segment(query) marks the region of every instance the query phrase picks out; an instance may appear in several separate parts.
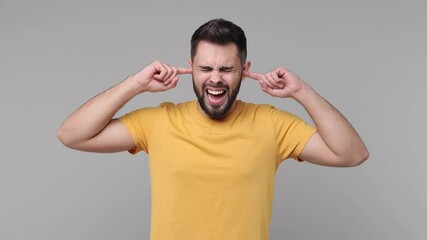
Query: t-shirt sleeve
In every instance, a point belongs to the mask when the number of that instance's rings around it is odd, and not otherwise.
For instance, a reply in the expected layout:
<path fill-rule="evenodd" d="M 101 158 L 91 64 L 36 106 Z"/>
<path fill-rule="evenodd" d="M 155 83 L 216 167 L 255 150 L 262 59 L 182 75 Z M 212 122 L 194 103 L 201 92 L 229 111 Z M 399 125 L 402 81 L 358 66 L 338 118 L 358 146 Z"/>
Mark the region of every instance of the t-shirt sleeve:
<path fill-rule="evenodd" d="M 132 154 L 135 154 L 142 150 L 142 151 L 149 152 L 149 140 L 151 133 L 157 122 L 157 119 L 162 110 L 161 106 L 154 108 L 143 108 L 133 111 L 122 116 L 119 119 L 127 128 L 135 144 L 136 148 L 127 150 Z"/>
<path fill-rule="evenodd" d="M 289 112 L 279 110 L 273 107 L 272 106 L 271 111 L 272 119 L 276 134 L 276 141 L 278 145 L 278 153 L 281 160 L 292 158 L 301 161 L 298 157 L 303 150 L 308 141 L 317 130 L 316 128 L 305 122 L 305 121 Z"/>

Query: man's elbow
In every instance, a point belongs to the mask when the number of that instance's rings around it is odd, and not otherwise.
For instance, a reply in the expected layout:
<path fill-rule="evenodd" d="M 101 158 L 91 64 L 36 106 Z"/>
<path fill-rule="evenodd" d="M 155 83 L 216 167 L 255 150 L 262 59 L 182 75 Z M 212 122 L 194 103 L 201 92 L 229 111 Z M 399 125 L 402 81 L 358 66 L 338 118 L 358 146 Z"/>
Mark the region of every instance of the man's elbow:
<path fill-rule="evenodd" d="M 65 146 L 72 149 L 76 149 L 75 142 L 70 136 L 70 135 L 67 130 L 66 130 L 62 127 L 61 127 L 57 130 L 56 135 L 57 137 L 60 142 Z"/>
<path fill-rule="evenodd" d="M 360 150 L 356 153 L 350 158 L 346 167 L 353 167 L 358 166 L 365 162 L 369 157 L 369 152 L 367 148 L 365 146 L 364 148 Z"/>

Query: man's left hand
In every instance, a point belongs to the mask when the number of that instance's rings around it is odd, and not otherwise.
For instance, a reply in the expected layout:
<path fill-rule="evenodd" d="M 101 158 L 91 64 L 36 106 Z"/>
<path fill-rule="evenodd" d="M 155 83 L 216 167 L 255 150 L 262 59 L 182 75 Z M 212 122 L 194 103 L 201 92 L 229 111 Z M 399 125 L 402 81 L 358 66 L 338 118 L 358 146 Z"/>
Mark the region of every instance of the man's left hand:
<path fill-rule="evenodd" d="M 263 91 L 271 95 L 276 97 L 285 98 L 289 97 L 294 98 L 302 89 L 305 83 L 295 74 L 289 70 L 284 67 L 279 67 L 270 71 L 265 74 L 254 73 L 247 71 L 243 71 L 243 76 L 256 80 L 259 82 Z"/>

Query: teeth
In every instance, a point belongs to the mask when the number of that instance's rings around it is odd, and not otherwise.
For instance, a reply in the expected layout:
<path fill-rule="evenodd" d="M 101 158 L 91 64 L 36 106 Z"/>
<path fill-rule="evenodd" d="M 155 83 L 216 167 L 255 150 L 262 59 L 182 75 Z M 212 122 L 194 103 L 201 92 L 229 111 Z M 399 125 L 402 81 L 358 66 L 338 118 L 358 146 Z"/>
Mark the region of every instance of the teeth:
<path fill-rule="evenodd" d="M 212 90 L 208 90 L 208 93 L 214 95 L 220 95 L 224 93 L 224 91 L 218 91 Z"/>

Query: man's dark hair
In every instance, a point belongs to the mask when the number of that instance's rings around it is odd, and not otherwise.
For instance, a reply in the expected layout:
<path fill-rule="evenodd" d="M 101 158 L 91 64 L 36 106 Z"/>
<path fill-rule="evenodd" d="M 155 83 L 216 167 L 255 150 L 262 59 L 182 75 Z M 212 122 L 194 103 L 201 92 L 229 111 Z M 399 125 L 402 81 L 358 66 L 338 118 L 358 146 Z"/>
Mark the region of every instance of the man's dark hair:
<path fill-rule="evenodd" d="M 222 19 L 213 19 L 202 25 L 196 30 L 192 36 L 191 41 L 191 59 L 193 60 L 197 50 L 198 43 L 201 41 L 206 41 L 214 44 L 225 45 L 232 43 L 236 45 L 238 50 L 238 54 L 242 64 L 246 61 L 247 53 L 246 37 L 244 31 L 240 27 L 229 21 Z"/>

